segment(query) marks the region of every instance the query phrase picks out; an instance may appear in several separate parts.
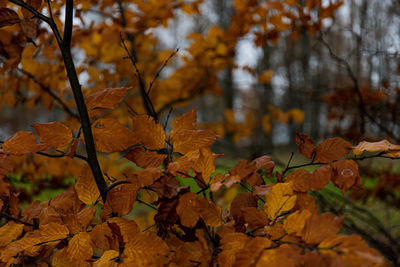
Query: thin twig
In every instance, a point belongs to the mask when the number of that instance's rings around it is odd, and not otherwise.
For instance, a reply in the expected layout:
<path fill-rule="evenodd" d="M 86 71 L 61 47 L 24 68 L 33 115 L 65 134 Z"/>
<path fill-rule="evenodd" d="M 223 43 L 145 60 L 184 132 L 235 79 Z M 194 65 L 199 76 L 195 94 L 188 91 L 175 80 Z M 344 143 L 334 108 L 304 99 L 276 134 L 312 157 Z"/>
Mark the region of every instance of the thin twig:
<path fill-rule="evenodd" d="M 164 62 L 160 68 L 156 73 L 153 78 L 154 79 L 150 82 L 149 87 L 147 93 L 147 95 L 149 95 L 151 90 L 153 86 L 153 85 L 160 75 L 162 71 L 167 65 L 169 61 L 170 60 L 178 53 L 179 49 L 180 48 L 176 48 L 169 56 Z"/>
<path fill-rule="evenodd" d="M 35 228 L 38 228 L 38 225 L 26 222 L 12 216 L 4 212 L 1 212 L 1 215 L 11 220 L 18 222 L 27 226 L 31 226 Z"/>

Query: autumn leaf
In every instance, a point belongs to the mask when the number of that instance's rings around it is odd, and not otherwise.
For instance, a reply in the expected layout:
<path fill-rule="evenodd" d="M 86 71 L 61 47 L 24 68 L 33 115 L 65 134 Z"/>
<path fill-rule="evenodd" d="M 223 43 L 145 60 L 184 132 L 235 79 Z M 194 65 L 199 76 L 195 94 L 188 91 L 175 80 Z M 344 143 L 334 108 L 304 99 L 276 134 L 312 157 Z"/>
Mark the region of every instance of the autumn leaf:
<path fill-rule="evenodd" d="M 36 135 L 30 132 L 20 131 L 10 137 L 6 139 L 2 146 L 5 152 L 15 155 L 23 155 L 27 153 L 33 153 L 41 151 L 46 149 L 46 146 L 42 144 L 38 144 L 36 141 Z"/>
<path fill-rule="evenodd" d="M 136 234 L 138 234 L 140 231 L 139 227 L 135 221 L 133 220 L 126 219 L 121 217 L 113 217 L 109 219 L 108 218 L 107 222 L 116 224 L 118 226 L 124 242 L 127 243 L 133 241 Z"/>
<path fill-rule="evenodd" d="M 155 122 L 153 118 L 147 115 L 139 115 L 132 117 L 133 127 L 135 135 L 140 142 L 144 144 L 147 149 L 160 149 L 164 147 L 165 143 L 165 138 L 166 138 L 164 130 L 161 124 Z"/>
<path fill-rule="evenodd" d="M 138 167 L 143 168 L 153 167 L 157 167 L 161 165 L 167 156 L 168 155 L 159 154 L 156 152 L 145 150 L 143 147 L 139 146 L 141 147 L 136 147 L 130 150 L 125 156 L 127 159 L 135 163 Z"/>
<path fill-rule="evenodd" d="M 54 254 L 52 260 L 52 266 L 57 267 L 62 267 L 74 265 L 73 264 L 69 258 L 67 252 L 67 248 L 62 248 L 64 249 L 57 250 Z"/>
<path fill-rule="evenodd" d="M 173 128 L 169 136 L 172 142 L 176 137 L 177 136 L 182 134 L 186 131 L 189 130 L 193 130 L 197 119 L 196 109 L 194 109 L 189 112 L 182 115 L 180 118 L 176 119 L 173 125 Z"/>
<path fill-rule="evenodd" d="M 323 163 L 328 163 L 339 159 L 346 155 L 351 151 L 352 147 L 350 143 L 346 141 L 341 138 L 330 138 L 325 140 L 317 146 L 315 157 L 315 161 Z"/>
<path fill-rule="evenodd" d="M 316 244 L 320 242 L 326 238 L 337 234 L 341 228 L 345 217 L 337 217 L 330 213 L 325 213 L 321 215 L 314 214 L 309 217 L 306 222 L 303 231 L 302 235 L 302 239 L 308 244 Z"/>
<path fill-rule="evenodd" d="M 3 7 L 1 8 L 0 9 L 0 27 L 3 27 L 8 25 L 12 25 L 18 23 L 19 23 L 20 20 L 18 14 L 14 11 L 13 10 L 8 8 Z"/>
<path fill-rule="evenodd" d="M 133 207 L 136 200 L 137 188 L 136 184 L 128 183 L 126 184 L 122 184 L 115 187 L 112 190 L 108 191 L 107 197 L 106 204 L 111 207 L 113 213 L 117 214 L 119 216 L 123 216 L 129 214 Z"/>
<path fill-rule="evenodd" d="M 177 134 L 173 142 L 173 147 L 175 152 L 179 152 L 180 153 L 185 154 L 191 151 L 211 146 L 215 142 L 217 138 L 215 134 L 208 130 L 188 130 L 178 134 Z"/>
<path fill-rule="evenodd" d="M 103 253 L 103 254 L 98 260 L 94 262 L 93 266 L 96 267 L 110 267 L 117 263 L 115 259 L 119 256 L 119 252 L 115 250 L 108 250 Z"/>
<path fill-rule="evenodd" d="M 33 125 L 34 128 L 40 138 L 40 142 L 48 147 L 53 148 L 63 147 L 69 144 L 73 140 L 72 132 L 69 128 L 60 122 L 56 121 L 57 122 L 45 123 L 37 123 Z"/>
<path fill-rule="evenodd" d="M 195 204 L 197 210 L 201 217 L 207 225 L 212 226 L 219 226 L 223 224 L 221 210 L 221 208 L 215 204 L 206 200 L 205 198 L 200 198 Z"/>
<path fill-rule="evenodd" d="M 301 236 L 306 220 L 313 214 L 308 210 L 303 210 L 301 211 L 297 211 L 289 215 L 285 221 L 284 222 L 284 228 L 287 234 L 294 234 L 298 236 Z"/>
<path fill-rule="evenodd" d="M 298 147 L 300 153 L 306 157 L 310 159 L 311 159 L 315 151 L 315 145 L 312 139 L 308 136 L 297 132 L 296 135 L 296 143 Z"/>
<path fill-rule="evenodd" d="M 269 219 L 272 221 L 274 220 L 283 212 L 291 210 L 294 206 L 296 202 L 296 195 L 293 195 L 293 183 L 292 182 L 288 183 L 279 183 L 273 186 L 270 191 L 266 197 L 265 202 L 264 209 L 267 214 Z"/>
<path fill-rule="evenodd" d="M 352 160 L 343 160 L 335 162 L 332 165 L 333 171 L 334 169 L 332 181 L 338 188 L 342 189 L 342 193 L 344 194 L 347 190 L 355 186 L 360 185 L 362 184 L 360 175 L 359 174 L 358 166 L 356 162 Z"/>
<path fill-rule="evenodd" d="M 261 73 L 258 77 L 259 84 L 260 83 L 267 84 L 271 83 L 274 73 L 274 71 L 272 70 L 265 70 L 265 71 Z"/>
<path fill-rule="evenodd" d="M 49 223 L 44 225 L 40 225 L 40 236 L 41 234 L 40 241 L 43 242 L 55 241 L 59 242 L 62 239 L 68 238 L 69 232 L 68 228 L 64 225 L 59 224 L 57 223 L 51 222 Z"/>
<path fill-rule="evenodd" d="M 7 245 L 13 240 L 17 238 L 22 234 L 24 226 L 23 224 L 18 224 L 12 221 L 9 221 L 7 224 L 3 225 L 0 229 L 0 248 L 3 247 L 5 247 Z"/>
<path fill-rule="evenodd" d="M 255 163 L 255 167 L 258 171 L 260 169 L 264 169 L 267 171 L 267 175 L 269 178 L 272 174 L 275 164 L 272 160 L 272 157 L 264 155 L 251 161 Z"/>
<path fill-rule="evenodd" d="M 371 142 L 363 141 L 353 148 L 353 154 L 357 156 L 361 155 L 364 151 L 371 152 L 383 152 L 396 151 L 400 151 L 400 145 L 395 145 L 386 140 L 382 140 L 378 142 Z"/>
<path fill-rule="evenodd" d="M 92 242 L 89 234 L 85 232 L 79 232 L 79 233 L 75 235 L 69 240 L 67 248 L 66 253 L 69 259 L 74 262 L 83 262 L 92 258 L 93 253 Z"/>
<path fill-rule="evenodd" d="M 195 193 L 189 192 L 183 195 L 179 198 L 179 202 L 176 208 L 176 211 L 180 219 L 180 221 L 182 225 L 190 228 L 194 227 L 197 223 L 200 217 L 197 211 L 195 203 L 197 202 L 197 196 Z"/>
<path fill-rule="evenodd" d="M 75 185 L 75 189 L 77 193 L 80 200 L 86 204 L 90 205 L 96 202 L 99 198 L 100 194 L 97 187 L 96 183 L 90 168 L 87 164 L 82 169 L 81 174 Z"/>
<path fill-rule="evenodd" d="M 122 101 L 125 97 L 127 93 L 131 88 L 121 87 L 123 88 L 108 88 L 100 90 L 86 97 L 85 101 L 86 101 L 87 108 L 89 112 L 90 117 L 100 114 L 98 113 L 103 109 L 108 109 L 112 110 L 116 108 Z"/>
<path fill-rule="evenodd" d="M 134 133 L 116 120 L 109 118 L 100 118 L 93 123 L 92 128 L 94 140 L 95 140 L 96 150 L 100 152 L 108 152 L 106 153 L 118 152 L 126 149 L 133 145 L 139 143 L 139 141 Z M 118 138 L 114 137 L 118 136 Z"/>

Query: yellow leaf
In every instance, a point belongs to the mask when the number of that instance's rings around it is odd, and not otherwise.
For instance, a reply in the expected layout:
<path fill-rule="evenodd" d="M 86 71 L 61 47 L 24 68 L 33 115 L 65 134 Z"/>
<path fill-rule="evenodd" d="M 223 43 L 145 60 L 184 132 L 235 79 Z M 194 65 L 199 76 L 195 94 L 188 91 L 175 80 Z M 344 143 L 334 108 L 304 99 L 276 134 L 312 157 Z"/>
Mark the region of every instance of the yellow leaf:
<path fill-rule="evenodd" d="M 304 121 L 305 116 L 304 111 L 303 111 L 299 109 L 292 109 L 288 111 L 287 112 L 288 116 L 295 122 L 298 124 L 302 124 Z"/>
<path fill-rule="evenodd" d="M 71 142 L 73 138 L 71 130 L 66 126 L 60 122 L 56 121 L 57 122 L 45 123 L 37 123 L 33 125 L 34 128 L 40 138 L 40 142 L 48 147 L 54 148 L 63 147 L 67 145 Z"/>
<path fill-rule="evenodd" d="M 118 152 L 126 149 L 133 145 L 139 143 L 134 133 L 116 120 L 109 118 L 102 118 L 95 121 L 92 126 L 93 136 L 95 141 L 96 149 L 101 152 L 108 152 L 106 153 Z"/>
<path fill-rule="evenodd" d="M 69 259 L 75 262 L 80 262 L 88 260 L 92 258 L 93 253 L 92 242 L 89 234 L 85 232 L 80 232 L 72 237 L 69 241 L 66 253 Z"/>
<path fill-rule="evenodd" d="M 78 180 L 75 185 L 75 189 L 77 193 L 80 200 L 86 204 L 90 205 L 95 203 L 98 199 L 100 194 L 99 193 L 97 186 L 90 168 L 87 164 L 82 169 L 81 174 Z"/>
<path fill-rule="evenodd" d="M 163 128 L 161 124 L 154 121 L 154 119 L 149 116 L 145 115 L 139 115 L 132 118 L 134 131 L 136 136 L 140 142 L 144 144 L 146 148 L 151 149 L 160 149 L 164 147 L 165 143 L 165 133 Z"/>
<path fill-rule="evenodd" d="M 283 212 L 291 210 L 294 206 L 296 202 L 296 195 L 293 195 L 293 183 L 279 183 L 274 185 L 271 190 L 266 197 L 266 201 L 264 207 L 269 219 L 272 221 L 274 220 Z"/>

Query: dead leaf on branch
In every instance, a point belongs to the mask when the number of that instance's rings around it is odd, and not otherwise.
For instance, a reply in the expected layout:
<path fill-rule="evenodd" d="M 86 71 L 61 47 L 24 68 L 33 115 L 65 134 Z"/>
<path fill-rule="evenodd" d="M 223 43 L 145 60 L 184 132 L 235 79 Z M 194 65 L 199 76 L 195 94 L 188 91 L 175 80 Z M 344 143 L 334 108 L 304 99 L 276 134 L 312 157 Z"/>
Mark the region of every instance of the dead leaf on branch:
<path fill-rule="evenodd" d="M 73 137 L 72 132 L 67 126 L 60 122 L 56 121 L 55 122 L 45 123 L 37 123 L 32 125 L 40 138 L 40 142 L 50 148 L 57 148 L 66 146 L 71 143 Z"/>
<path fill-rule="evenodd" d="M 4 8 L 0 8 L 0 27 L 2 27 L 15 24 L 20 22 L 20 20 L 18 14 L 13 10 L 8 8 L 2 7 Z"/>
<path fill-rule="evenodd" d="M 298 147 L 300 153 L 306 157 L 310 159 L 311 159 L 316 149 L 315 144 L 312 139 L 308 136 L 304 134 L 297 132 L 296 135 L 296 143 Z"/>
<path fill-rule="evenodd" d="M 341 138 L 335 137 L 337 138 L 329 138 L 325 140 L 317 146 L 315 157 L 315 161 L 323 163 L 328 163 L 339 159 L 348 154 L 352 149 L 352 145 L 348 142 L 344 140 Z"/>
<path fill-rule="evenodd" d="M 2 148 L 3 146 L 4 151 L 11 154 L 20 156 L 29 153 L 33 153 L 45 150 L 46 146 L 42 144 L 38 144 L 36 141 L 36 135 L 30 132 L 20 131 L 10 137 L 6 139 L 5 143 L 4 141 Z"/>

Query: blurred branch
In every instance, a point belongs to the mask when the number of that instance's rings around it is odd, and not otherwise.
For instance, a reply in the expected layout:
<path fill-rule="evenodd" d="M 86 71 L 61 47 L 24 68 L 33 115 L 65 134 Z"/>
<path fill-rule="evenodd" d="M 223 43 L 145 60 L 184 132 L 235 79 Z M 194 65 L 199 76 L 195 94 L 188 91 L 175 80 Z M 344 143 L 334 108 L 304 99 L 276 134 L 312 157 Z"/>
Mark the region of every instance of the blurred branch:
<path fill-rule="evenodd" d="M 353 83 L 353 88 L 358 98 L 358 108 L 360 113 L 361 127 L 361 133 L 364 134 L 365 130 L 365 116 L 372 122 L 377 126 L 384 132 L 390 136 L 390 137 L 399 142 L 400 138 L 395 136 L 393 132 L 388 129 L 382 124 L 378 121 L 367 111 L 360 87 L 357 79 L 349 63 L 344 59 L 340 57 L 336 54 L 328 43 L 324 40 L 322 31 L 317 38 L 320 42 L 322 44 L 327 48 L 329 53 L 332 58 L 340 64 L 344 66 L 349 76 Z"/>
<path fill-rule="evenodd" d="M 72 117 L 73 117 L 79 120 L 79 116 L 72 111 L 62 99 L 58 96 L 47 86 L 40 81 L 31 73 L 23 69 L 19 68 L 16 69 L 31 79 L 37 84 L 39 85 L 42 90 L 50 95 L 62 108 L 62 109 Z"/>

